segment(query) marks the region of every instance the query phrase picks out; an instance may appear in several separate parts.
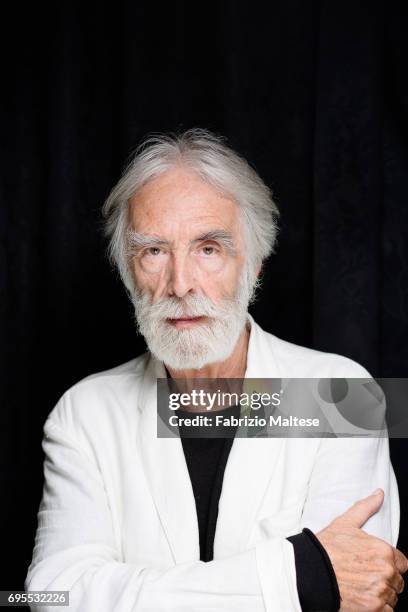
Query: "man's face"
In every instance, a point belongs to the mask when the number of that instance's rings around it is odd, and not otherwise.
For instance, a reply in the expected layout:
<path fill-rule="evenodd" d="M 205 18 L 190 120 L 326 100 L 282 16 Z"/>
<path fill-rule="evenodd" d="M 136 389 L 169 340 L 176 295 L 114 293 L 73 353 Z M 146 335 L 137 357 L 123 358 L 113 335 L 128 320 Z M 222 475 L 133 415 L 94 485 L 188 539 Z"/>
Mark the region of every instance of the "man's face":
<path fill-rule="evenodd" d="M 193 172 L 182 169 L 174 169 L 149 182 L 130 199 L 130 207 L 132 266 L 136 287 L 134 302 L 138 323 L 151 351 L 168 365 L 176 369 L 199 368 L 208 363 L 221 361 L 230 355 L 245 322 L 249 296 L 242 283 L 245 262 L 243 237 L 238 205 L 232 200 L 223 196 Z"/>
<path fill-rule="evenodd" d="M 243 245 L 239 220 L 239 209 L 235 202 L 221 195 L 194 173 L 179 169 L 170 171 L 145 185 L 131 200 L 131 224 L 134 230 L 147 239 L 146 247 L 133 258 L 133 269 L 137 287 L 144 292 L 148 292 L 154 303 L 163 298 L 171 296 L 182 298 L 189 294 L 201 293 L 216 302 L 226 295 L 232 295 L 236 290 L 244 262 Z M 149 246 L 148 237 L 159 239 L 162 243 L 154 241 Z"/>

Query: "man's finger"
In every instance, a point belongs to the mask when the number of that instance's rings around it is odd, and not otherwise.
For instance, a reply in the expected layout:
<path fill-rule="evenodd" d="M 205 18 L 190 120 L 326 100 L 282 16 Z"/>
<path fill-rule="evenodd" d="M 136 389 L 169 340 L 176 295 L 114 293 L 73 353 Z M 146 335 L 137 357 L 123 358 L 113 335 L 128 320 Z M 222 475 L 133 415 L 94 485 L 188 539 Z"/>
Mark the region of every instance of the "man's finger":
<path fill-rule="evenodd" d="M 394 560 L 396 567 L 401 574 L 405 573 L 408 569 L 408 560 L 406 556 L 400 551 L 398 549 L 394 548 Z"/>
<path fill-rule="evenodd" d="M 361 528 L 367 521 L 367 520 L 379 510 L 384 500 L 384 493 L 382 489 L 377 489 L 374 493 L 367 497 L 358 501 L 343 514 L 339 516 L 336 520 L 341 522 L 341 523 L 351 527 Z"/>
<path fill-rule="evenodd" d="M 394 609 L 398 601 L 398 597 L 396 592 L 392 589 L 389 589 L 386 594 L 386 603 L 392 607 Z"/>
<path fill-rule="evenodd" d="M 401 575 L 399 574 L 397 574 L 394 580 L 392 585 L 398 595 L 402 593 L 404 589 L 404 581 Z"/>
<path fill-rule="evenodd" d="M 399 594 L 403 591 L 404 587 L 404 581 L 400 573 L 396 571 L 391 579 L 387 580 L 390 587 L 398 594 Z"/>

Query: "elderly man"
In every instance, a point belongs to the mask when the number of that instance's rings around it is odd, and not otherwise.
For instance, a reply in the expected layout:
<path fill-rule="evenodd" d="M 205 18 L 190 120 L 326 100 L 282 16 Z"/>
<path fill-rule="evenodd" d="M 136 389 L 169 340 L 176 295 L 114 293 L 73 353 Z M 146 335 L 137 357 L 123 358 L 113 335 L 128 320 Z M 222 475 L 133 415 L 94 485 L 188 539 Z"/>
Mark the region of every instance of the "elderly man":
<path fill-rule="evenodd" d="M 252 168 L 220 139 L 203 130 L 191 130 L 181 135 L 152 137 L 142 145 L 104 205 L 111 253 L 134 305 L 138 327 L 146 340 L 149 352 L 127 363 L 84 379 L 64 393 L 44 425 L 45 482 L 32 561 L 26 579 L 26 590 L 69 590 L 70 609 L 91 612 L 230 610 L 279 612 L 303 610 L 392 610 L 402 589 L 408 559 L 394 547 L 398 538 L 399 510 L 397 487 L 390 462 L 387 438 L 353 439 L 321 438 L 251 439 L 161 438 L 157 436 L 157 378 L 188 378 L 366 377 L 370 374 L 350 359 L 293 345 L 263 331 L 247 312 L 263 262 L 274 249 L 277 212 L 269 190 Z"/>

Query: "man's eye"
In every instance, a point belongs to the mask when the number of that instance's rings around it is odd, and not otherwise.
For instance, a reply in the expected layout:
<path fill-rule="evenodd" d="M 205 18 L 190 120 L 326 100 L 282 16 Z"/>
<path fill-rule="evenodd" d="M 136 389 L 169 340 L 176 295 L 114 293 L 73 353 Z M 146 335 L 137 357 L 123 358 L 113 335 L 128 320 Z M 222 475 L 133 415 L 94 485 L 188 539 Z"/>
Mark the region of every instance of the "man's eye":
<path fill-rule="evenodd" d="M 202 249 L 203 253 L 206 255 L 213 255 L 216 251 L 214 247 L 212 246 L 204 246 Z"/>
<path fill-rule="evenodd" d="M 145 254 L 150 255 L 156 256 L 161 252 L 160 248 L 156 247 L 149 247 L 145 252 Z"/>

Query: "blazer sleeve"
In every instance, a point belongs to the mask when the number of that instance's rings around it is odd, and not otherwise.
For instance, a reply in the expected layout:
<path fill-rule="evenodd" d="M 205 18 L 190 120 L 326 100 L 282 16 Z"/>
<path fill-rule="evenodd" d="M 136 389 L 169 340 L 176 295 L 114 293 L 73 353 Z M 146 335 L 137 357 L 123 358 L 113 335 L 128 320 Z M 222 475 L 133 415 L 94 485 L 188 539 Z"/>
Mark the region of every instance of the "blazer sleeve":
<path fill-rule="evenodd" d="M 189 562 L 167 568 L 123 562 L 115 541 L 111 516 L 103 481 L 97 463 L 58 423 L 48 418 L 44 428 L 43 449 L 45 454 L 43 495 L 38 513 L 38 522 L 32 559 L 25 581 L 25 590 L 68 590 L 70 599 L 69 610 L 87 612 L 188 611 L 204 611 L 211 610 L 287 612 L 301 611 L 296 588 L 296 576 L 292 544 L 284 538 L 276 537 L 264 540 L 256 547 L 230 557 L 205 563 L 200 561 Z M 31 610 L 44 610 L 44 606 L 38 607 L 31 603 Z M 47 610 L 61 611 L 60 607 L 46 606 Z"/>
<path fill-rule="evenodd" d="M 343 438 L 339 439 L 331 438 L 322 443 L 315 463 L 301 522 L 301 527 L 307 527 L 316 533 L 325 527 L 335 518 L 344 512 L 357 501 L 369 495 L 377 488 L 383 488 L 385 495 L 383 505 L 377 513 L 368 519 L 362 529 L 368 533 L 382 539 L 395 546 L 398 540 L 399 524 L 399 500 L 396 479 L 389 459 L 389 446 L 387 438 L 370 439 L 356 438 L 351 439 Z"/>
<path fill-rule="evenodd" d="M 382 539 L 395 546 L 398 541 L 400 512 L 398 488 L 390 457 L 388 436 L 376 438 L 330 438 L 322 439 L 315 461 L 309 485 L 307 497 L 302 516 L 302 527 L 307 527 L 315 532 L 322 529 L 337 516 L 344 512 L 358 500 L 368 496 L 377 488 L 383 488 L 385 495 L 383 504 L 379 511 L 366 522 L 362 529 L 368 533 Z M 371 378 L 370 374 L 359 364 L 350 361 L 344 376 L 348 378 Z"/>

